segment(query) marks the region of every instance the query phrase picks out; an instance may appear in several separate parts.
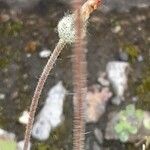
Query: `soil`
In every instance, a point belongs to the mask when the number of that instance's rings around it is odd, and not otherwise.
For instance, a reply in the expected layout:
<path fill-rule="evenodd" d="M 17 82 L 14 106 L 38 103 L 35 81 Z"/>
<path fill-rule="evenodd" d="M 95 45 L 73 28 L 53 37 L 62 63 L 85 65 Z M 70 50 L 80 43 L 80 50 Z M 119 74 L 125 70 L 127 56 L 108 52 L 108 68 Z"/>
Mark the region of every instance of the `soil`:
<path fill-rule="evenodd" d="M 10 10 L 4 7 L 0 8 L 0 14 L 7 14 L 10 18 L 6 21 L 0 19 L 0 94 L 4 94 L 4 99 L 0 99 L 0 127 L 16 134 L 18 140 L 22 140 L 24 135 L 25 127 L 18 122 L 18 118 L 23 111 L 29 109 L 33 92 L 43 68 L 47 61 L 47 59 L 39 57 L 39 52 L 44 49 L 49 49 L 52 51 L 58 41 L 57 28 L 57 23 L 65 13 L 69 13 L 71 9 L 70 7 L 60 3 L 54 3 L 50 4 L 44 4 L 39 6 L 32 10 L 20 13 L 18 16 L 10 15 Z M 104 71 L 107 63 L 113 60 L 122 60 L 121 54 L 120 50 L 125 50 L 129 57 L 128 61 L 131 65 L 131 71 L 129 81 L 129 87 L 126 93 L 126 101 L 120 106 L 115 106 L 109 103 L 107 107 L 107 111 L 97 124 L 93 124 L 87 125 L 87 130 L 92 131 L 91 133 L 87 134 L 87 144 L 92 145 L 95 141 L 93 133 L 94 128 L 96 127 L 104 129 L 107 122 L 106 116 L 114 110 L 118 110 L 128 103 L 131 103 L 133 97 L 137 97 L 137 107 L 141 108 L 145 110 L 150 110 L 149 92 L 150 61 L 150 11 L 149 7 L 145 8 L 133 8 L 127 12 L 123 12 L 111 11 L 103 14 L 100 10 L 92 14 L 89 23 L 87 37 L 87 45 L 88 81 L 89 86 L 97 83 L 99 72 Z M 72 73 L 71 60 L 72 54 L 70 45 L 68 45 L 60 55 L 54 68 L 50 74 L 45 86 L 39 103 L 38 110 L 42 107 L 48 91 L 51 87 L 59 81 L 63 81 L 64 85 L 70 93 L 67 97 L 64 108 L 65 120 L 63 124 L 54 131 L 46 142 L 39 142 L 32 139 L 32 150 L 68 150 L 72 149 L 72 78 Z M 131 150 L 138 149 L 131 144 L 124 144 L 117 141 L 104 141 L 103 146 L 102 144 L 103 149 L 116 150 Z M 133 47 L 133 53 L 129 55 L 126 49 Z M 138 56 L 142 56 L 142 61 L 138 61 Z M 119 31 L 115 28 L 121 28 Z M 135 53 L 139 53 L 136 56 Z"/>

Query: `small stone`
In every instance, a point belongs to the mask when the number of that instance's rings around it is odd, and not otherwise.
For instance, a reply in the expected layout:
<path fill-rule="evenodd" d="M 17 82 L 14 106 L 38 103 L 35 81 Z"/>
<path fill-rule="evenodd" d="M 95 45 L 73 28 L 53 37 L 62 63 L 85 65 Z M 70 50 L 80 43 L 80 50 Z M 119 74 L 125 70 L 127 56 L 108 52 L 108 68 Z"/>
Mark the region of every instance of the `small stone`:
<path fill-rule="evenodd" d="M 137 59 L 139 63 L 140 62 L 143 62 L 144 59 L 142 55 L 139 55 Z"/>
<path fill-rule="evenodd" d="M 51 52 L 50 50 L 46 49 L 44 50 L 42 50 L 39 54 L 40 57 L 42 58 L 46 58 L 50 56 Z"/>
<path fill-rule="evenodd" d="M 119 106 L 123 100 L 125 98 L 118 96 L 114 96 L 116 97 L 113 97 L 111 101 L 112 103 L 113 104 Z"/>
<path fill-rule="evenodd" d="M 1 14 L 0 17 L 0 22 L 7 22 L 10 18 L 10 16 L 6 14 Z"/>
<path fill-rule="evenodd" d="M 138 97 L 137 96 L 133 96 L 132 99 L 133 102 L 137 102 L 138 101 Z"/>
<path fill-rule="evenodd" d="M 122 26 L 119 25 L 115 26 L 112 30 L 113 33 L 117 33 L 121 31 L 121 27 Z"/>
<path fill-rule="evenodd" d="M 28 57 L 26 58 L 30 58 L 31 56 L 31 54 L 29 52 L 26 56 Z"/>
<path fill-rule="evenodd" d="M 116 97 L 115 96 L 112 100 L 113 103 L 119 105 L 123 100 L 124 102 L 124 95 L 126 88 L 127 90 L 128 84 L 127 84 L 128 79 L 128 75 L 130 70 L 130 66 L 129 63 L 120 61 L 112 61 L 108 63 L 106 69 L 107 75 L 110 82 L 112 86 Z"/>
<path fill-rule="evenodd" d="M 99 144 L 102 144 L 103 142 L 103 135 L 101 130 L 97 128 L 94 130 L 94 133 L 95 137 Z"/>
<path fill-rule="evenodd" d="M 32 136 L 37 139 L 43 141 L 48 139 L 52 129 L 56 128 L 57 126 L 61 124 L 64 119 L 63 118 L 63 104 L 65 99 L 66 93 L 67 92 L 63 85 L 61 81 L 60 81 L 53 87 L 49 90 L 48 95 L 45 101 L 45 103 L 43 107 L 39 113 L 35 122 L 33 126 L 32 132 Z"/>
<path fill-rule="evenodd" d="M 3 139 L 15 140 L 15 136 L 16 137 L 14 133 L 9 132 L 0 128 L 0 139 L 4 138 Z"/>
<path fill-rule="evenodd" d="M 139 26 L 137 29 L 140 31 L 143 29 Z"/>
<path fill-rule="evenodd" d="M 142 150 L 146 150 L 146 144 L 142 144 Z"/>
<path fill-rule="evenodd" d="M 28 111 L 24 111 L 20 117 L 19 118 L 19 122 L 22 124 L 28 124 L 29 116 L 29 112 Z"/>
<path fill-rule="evenodd" d="M 24 85 L 23 90 L 26 91 L 29 89 L 29 85 Z"/>
<path fill-rule="evenodd" d="M 0 100 L 4 100 L 6 96 L 4 95 L 6 94 L 0 93 Z"/>

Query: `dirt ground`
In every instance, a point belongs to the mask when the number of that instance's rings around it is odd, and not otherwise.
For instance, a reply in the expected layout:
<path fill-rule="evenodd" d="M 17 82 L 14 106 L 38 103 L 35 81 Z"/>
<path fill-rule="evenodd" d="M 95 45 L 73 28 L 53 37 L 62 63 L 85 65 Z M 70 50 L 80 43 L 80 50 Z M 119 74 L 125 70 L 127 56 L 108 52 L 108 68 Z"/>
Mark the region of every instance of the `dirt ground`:
<path fill-rule="evenodd" d="M 33 92 L 43 68 L 46 63 L 47 59 L 39 57 L 39 52 L 45 49 L 49 49 L 52 51 L 58 41 L 57 29 L 57 23 L 65 13 L 69 13 L 70 8 L 64 4 L 56 3 L 47 5 L 42 5 L 37 7 L 31 11 L 20 13 L 17 18 L 10 15 L 10 11 L 6 8 L 1 7 L 0 12 L 1 16 L 5 14 L 8 15 L 8 20 L 0 19 L 0 95 L 4 96 L 0 100 L 0 127 L 6 130 L 13 132 L 17 135 L 17 140 L 22 140 L 24 135 L 25 126 L 18 123 L 18 118 L 23 111 L 29 109 Z M 131 65 L 132 69 L 130 76 L 129 85 L 126 95 L 127 99 L 127 103 L 131 101 L 132 97 L 138 97 L 137 106 L 146 110 L 150 110 L 150 103 L 148 100 L 150 97 L 149 93 L 150 57 L 150 10 L 148 6 L 147 8 L 133 8 L 128 12 L 122 12 L 112 11 L 105 13 L 101 12 L 100 10 L 92 14 L 89 23 L 87 37 L 88 45 L 87 43 L 88 82 L 89 86 L 96 83 L 100 71 L 104 71 L 107 63 L 113 60 L 124 60 L 121 54 L 122 49 L 129 55 L 128 61 Z M 54 130 L 49 139 L 43 143 L 32 140 L 33 146 L 32 150 L 70 150 L 72 146 L 72 106 L 72 96 L 70 93 L 67 98 L 64 108 L 65 120 L 63 124 L 58 129 Z M 42 94 L 39 105 L 38 110 L 42 107 L 48 90 L 61 79 L 69 92 L 72 93 L 72 75 L 71 58 L 72 54 L 71 50 L 71 46 L 68 45 L 61 54 L 54 68 L 50 74 Z M 112 150 L 126 150 L 135 149 L 132 144 L 123 144 L 117 141 L 104 141 L 103 149 Z M 96 127 L 101 127 L 105 126 L 106 120 L 104 116 L 97 124 L 88 125 L 86 130 L 92 130 Z M 92 145 L 95 141 L 93 133 L 87 135 L 87 144 Z M 107 107 L 106 114 L 114 110 L 121 108 L 122 106 L 117 107 L 110 104 Z M 144 89 L 144 93 L 140 92 L 137 90 L 140 85 Z M 132 48 L 132 54 L 125 50 Z M 145 86 L 145 79 L 148 86 Z M 140 55 L 142 59 L 138 59 Z"/>

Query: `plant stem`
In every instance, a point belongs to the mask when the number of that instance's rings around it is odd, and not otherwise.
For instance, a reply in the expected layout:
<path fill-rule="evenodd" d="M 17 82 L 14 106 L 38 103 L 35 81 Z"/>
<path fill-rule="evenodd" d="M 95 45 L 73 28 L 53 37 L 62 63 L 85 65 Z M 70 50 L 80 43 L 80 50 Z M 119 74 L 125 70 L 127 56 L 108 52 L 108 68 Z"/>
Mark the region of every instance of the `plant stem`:
<path fill-rule="evenodd" d="M 87 88 L 86 83 L 86 62 L 85 47 L 85 43 L 84 39 L 85 35 L 85 31 L 83 29 L 83 22 L 80 9 L 81 5 L 81 0 L 78 0 L 76 6 L 75 4 L 75 9 L 79 11 L 76 12 L 75 28 L 76 26 L 76 38 L 74 47 L 73 52 L 74 57 L 72 58 L 73 64 L 73 77 L 74 91 L 73 104 L 74 110 L 73 131 L 73 150 L 84 150 L 85 148 L 85 104 Z"/>
<path fill-rule="evenodd" d="M 40 96 L 45 83 L 47 78 L 49 74 L 49 73 L 53 67 L 53 66 L 57 59 L 60 53 L 66 44 L 63 40 L 60 39 L 55 48 L 46 65 L 44 68 L 42 73 L 40 77 L 37 85 L 33 96 L 32 101 L 30 108 L 29 117 L 29 121 L 26 128 L 25 137 L 24 141 L 25 141 L 23 150 L 27 150 L 28 148 L 29 143 L 31 135 L 31 133 L 33 125 L 35 114 L 37 107 Z"/>

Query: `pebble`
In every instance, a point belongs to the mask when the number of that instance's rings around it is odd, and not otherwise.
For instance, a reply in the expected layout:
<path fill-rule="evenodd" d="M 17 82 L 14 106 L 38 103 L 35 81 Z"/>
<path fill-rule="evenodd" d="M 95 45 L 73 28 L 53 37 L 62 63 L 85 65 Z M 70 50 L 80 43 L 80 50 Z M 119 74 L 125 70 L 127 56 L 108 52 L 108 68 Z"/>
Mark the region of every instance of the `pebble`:
<path fill-rule="evenodd" d="M 119 105 L 123 100 L 124 102 L 124 93 L 127 88 L 128 75 L 129 73 L 130 67 L 129 63 L 120 61 L 112 61 L 108 63 L 106 69 L 107 75 L 110 82 L 112 86 L 115 93 L 115 97 L 112 99 L 112 103 L 116 104 L 114 105 Z"/>
<path fill-rule="evenodd" d="M 43 107 L 39 113 L 35 122 L 33 126 L 32 135 L 35 138 L 42 141 L 47 140 L 50 134 L 52 129 L 56 128 L 57 126 L 61 124 L 61 123 L 64 119 L 63 118 L 63 104 L 65 99 L 66 93 L 67 92 L 63 85 L 61 81 L 60 80 L 53 88 L 49 90 L 48 95 L 45 101 L 45 103 Z"/>
<path fill-rule="evenodd" d="M 139 63 L 140 62 L 143 62 L 144 59 L 142 55 L 139 55 L 137 59 Z"/>
<path fill-rule="evenodd" d="M 7 22 L 10 18 L 10 16 L 6 14 L 1 14 L 0 17 L 0 21 L 3 22 Z"/>
<path fill-rule="evenodd" d="M 0 93 L 0 100 L 4 100 L 6 96 L 4 95 L 6 94 Z"/>
<path fill-rule="evenodd" d="M 16 137 L 14 133 L 9 132 L 0 128 L 0 137 L 2 137 L 6 139 L 13 140 L 15 140 L 15 136 Z"/>
<path fill-rule="evenodd" d="M 138 101 L 138 97 L 137 96 L 133 96 L 132 99 L 133 102 L 137 102 Z"/>
<path fill-rule="evenodd" d="M 28 52 L 26 55 L 27 58 L 30 58 L 31 56 L 30 52 L 29 54 Z"/>
<path fill-rule="evenodd" d="M 142 27 L 138 26 L 140 27 L 136 28 L 140 31 L 142 30 Z"/>
<path fill-rule="evenodd" d="M 116 96 L 111 99 L 112 104 L 119 106 L 120 105 L 123 100 L 124 102 L 124 97 L 120 96 Z"/>
<path fill-rule="evenodd" d="M 50 56 L 51 52 L 50 50 L 46 49 L 44 50 L 42 50 L 39 54 L 40 57 L 42 58 L 46 58 Z"/>
<path fill-rule="evenodd" d="M 19 118 L 19 122 L 22 124 L 28 124 L 29 116 L 29 112 L 28 111 L 24 111 L 20 117 Z"/>
<path fill-rule="evenodd" d="M 122 26 L 119 25 L 115 26 L 112 30 L 113 33 L 117 33 L 121 31 L 121 27 Z"/>

